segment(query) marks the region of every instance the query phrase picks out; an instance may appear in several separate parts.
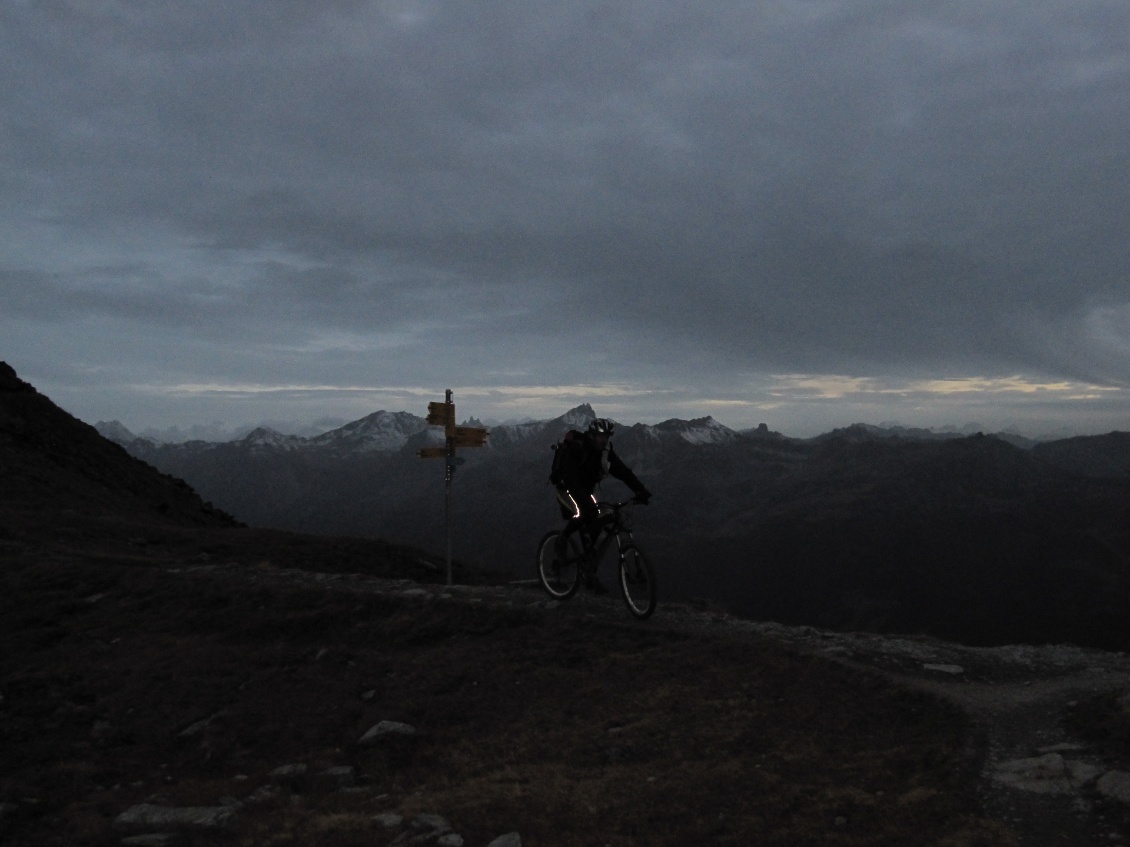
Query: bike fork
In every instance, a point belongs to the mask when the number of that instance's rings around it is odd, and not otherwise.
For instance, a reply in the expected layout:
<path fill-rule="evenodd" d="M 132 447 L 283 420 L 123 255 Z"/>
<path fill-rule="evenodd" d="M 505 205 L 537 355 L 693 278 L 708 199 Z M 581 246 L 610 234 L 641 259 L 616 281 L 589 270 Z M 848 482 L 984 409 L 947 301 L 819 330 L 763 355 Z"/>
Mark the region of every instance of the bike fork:
<path fill-rule="evenodd" d="M 623 551 L 625 547 L 632 543 L 632 533 L 626 531 L 616 535 L 616 540 L 618 551 L 618 558 L 622 563 L 623 559 Z M 626 541 L 624 540 L 624 536 L 626 536 Z"/>

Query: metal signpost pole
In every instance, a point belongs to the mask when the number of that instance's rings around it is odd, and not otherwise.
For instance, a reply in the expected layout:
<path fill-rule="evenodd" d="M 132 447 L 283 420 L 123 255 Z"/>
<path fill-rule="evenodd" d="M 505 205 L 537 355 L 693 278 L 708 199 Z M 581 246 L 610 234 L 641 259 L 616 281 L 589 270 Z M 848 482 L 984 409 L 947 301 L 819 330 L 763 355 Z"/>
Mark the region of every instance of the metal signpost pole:
<path fill-rule="evenodd" d="M 451 514 L 452 481 L 455 467 L 453 461 L 455 454 L 455 447 L 452 433 L 454 422 L 454 410 L 452 396 L 452 391 L 448 388 L 445 395 L 445 402 L 448 407 L 450 423 L 447 428 L 445 470 L 445 534 L 446 556 L 446 581 L 449 586 L 453 584 L 452 563 Z"/>
<path fill-rule="evenodd" d="M 452 480 L 456 467 L 465 460 L 456 456 L 457 447 L 485 447 L 489 432 L 484 427 L 455 426 L 455 412 L 452 397 L 452 391 L 447 389 L 444 403 L 433 402 L 429 404 L 426 424 L 433 426 L 443 426 L 445 431 L 445 446 L 429 446 L 418 450 L 417 455 L 421 458 L 443 458 L 445 462 L 445 524 L 446 576 L 448 585 L 453 584 L 452 562 L 451 504 L 452 492 Z"/>

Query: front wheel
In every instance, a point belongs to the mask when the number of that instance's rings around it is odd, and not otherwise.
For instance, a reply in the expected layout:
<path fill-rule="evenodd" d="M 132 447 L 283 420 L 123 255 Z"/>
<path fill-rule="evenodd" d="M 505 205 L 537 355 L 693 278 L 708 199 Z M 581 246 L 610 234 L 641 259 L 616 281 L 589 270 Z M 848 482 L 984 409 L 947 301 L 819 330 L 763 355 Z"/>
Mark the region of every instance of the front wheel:
<path fill-rule="evenodd" d="M 634 545 L 627 545 L 621 550 L 619 569 L 621 589 L 626 606 L 633 615 L 639 619 L 646 619 L 654 612 L 657 601 L 657 584 L 655 574 L 647 558 L 641 550 Z"/>
<path fill-rule="evenodd" d="M 539 544 L 537 558 L 538 574 L 541 585 L 550 596 L 558 600 L 564 600 L 573 596 L 579 588 L 582 575 L 580 565 L 583 559 L 583 552 L 577 540 L 575 533 L 569 536 L 564 556 L 558 557 L 556 543 L 561 534 L 561 531 L 551 531 L 545 535 Z"/>

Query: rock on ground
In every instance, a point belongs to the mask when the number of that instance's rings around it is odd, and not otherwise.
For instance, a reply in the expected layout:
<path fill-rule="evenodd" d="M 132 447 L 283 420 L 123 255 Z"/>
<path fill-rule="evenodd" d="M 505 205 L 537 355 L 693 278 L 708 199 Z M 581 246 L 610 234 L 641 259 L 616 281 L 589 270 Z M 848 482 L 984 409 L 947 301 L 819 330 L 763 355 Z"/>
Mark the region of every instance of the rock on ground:
<path fill-rule="evenodd" d="M 121 827 L 153 827 L 157 828 L 170 827 L 183 827 L 207 829 L 225 827 L 234 822 L 238 810 L 229 806 L 207 807 L 170 807 L 147 804 L 140 804 L 130 808 L 118 815 L 116 822 Z"/>
<path fill-rule="evenodd" d="M 1098 779 L 1096 786 L 1097 790 L 1105 796 L 1130 804 L 1130 773 L 1115 770 L 1111 770 Z"/>
<path fill-rule="evenodd" d="M 370 744 L 391 736 L 410 736 L 416 733 L 416 728 L 408 724 L 394 721 L 382 720 L 367 731 L 359 740 L 358 744 Z"/>

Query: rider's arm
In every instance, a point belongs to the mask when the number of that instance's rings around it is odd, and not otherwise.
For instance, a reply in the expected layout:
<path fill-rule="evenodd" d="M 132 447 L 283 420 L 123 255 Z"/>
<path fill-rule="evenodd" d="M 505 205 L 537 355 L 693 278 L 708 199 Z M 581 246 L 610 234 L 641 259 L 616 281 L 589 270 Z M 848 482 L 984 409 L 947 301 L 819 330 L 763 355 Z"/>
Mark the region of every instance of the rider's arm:
<path fill-rule="evenodd" d="M 624 482 L 637 496 L 646 501 L 650 496 L 649 492 L 632 471 L 620 458 L 609 445 L 608 455 L 609 459 L 609 473 L 616 478 Z"/>

